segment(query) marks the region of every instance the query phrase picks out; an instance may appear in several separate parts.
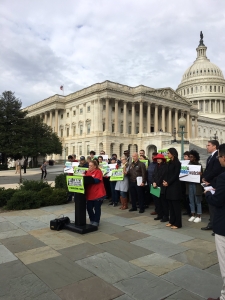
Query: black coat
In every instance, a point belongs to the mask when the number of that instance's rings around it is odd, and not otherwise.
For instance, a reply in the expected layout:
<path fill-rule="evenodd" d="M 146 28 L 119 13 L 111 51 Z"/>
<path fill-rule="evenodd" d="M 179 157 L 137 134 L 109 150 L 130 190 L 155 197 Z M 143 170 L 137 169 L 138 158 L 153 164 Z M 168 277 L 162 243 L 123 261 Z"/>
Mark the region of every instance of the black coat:
<path fill-rule="evenodd" d="M 161 194 L 164 194 L 165 192 L 165 188 L 162 183 L 165 178 L 167 170 L 167 164 L 163 162 L 160 164 L 156 164 L 152 177 L 152 182 L 157 184 L 158 185 L 156 186 L 161 188 Z"/>
<path fill-rule="evenodd" d="M 181 200 L 181 185 L 179 180 L 179 176 L 181 167 L 181 164 L 179 160 L 178 159 L 176 160 L 170 160 L 167 165 L 167 170 L 166 175 L 164 180 L 168 183 L 168 186 L 166 188 L 166 199 L 171 200 Z"/>
<path fill-rule="evenodd" d="M 206 192 L 206 198 L 207 202 L 215 207 L 215 212 L 213 222 L 213 229 L 214 233 L 219 234 L 217 235 L 225 236 L 225 173 L 223 173 L 218 176 L 216 186 L 216 190 L 214 195 L 211 194 L 211 192 Z"/>
<path fill-rule="evenodd" d="M 204 178 L 205 181 L 209 182 L 211 186 L 216 187 L 216 182 L 217 178 L 221 173 L 225 171 L 225 168 L 222 167 L 219 161 L 216 157 L 218 155 L 218 151 L 216 151 L 210 160 L 203 173 L 202 178 Z"/>

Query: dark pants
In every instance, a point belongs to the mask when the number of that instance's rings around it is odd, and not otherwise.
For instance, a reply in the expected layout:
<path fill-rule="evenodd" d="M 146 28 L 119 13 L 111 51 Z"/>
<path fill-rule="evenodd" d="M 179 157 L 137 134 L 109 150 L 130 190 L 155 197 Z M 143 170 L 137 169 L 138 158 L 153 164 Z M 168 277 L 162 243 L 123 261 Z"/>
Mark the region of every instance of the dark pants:
<path fill-rule="evenodd" d="M 46 170 L 42 170 L 42 174 L 41 178 L 42 180 L 44 176 L 44 180 L 45 179 L 47 175 L 47 171 Z"/>
<path fill-rule="evenodd" d="M 179 228 L 183 227 L 182 226 L 181 208 L 181 204 L 179 200 L 169 200 L 170 217 L 169 222 L 171 224 Z"/>
<path fill-rule="evenodd" d="M 73 195 L 74 197 L 74 203 L 75 201 L 75 193 L 73 192 L 68 192 L 67 197 L 67 202 L 71 202 L 72 200 Z"/>
<path fill-rule="evenodd" d="M 136 182 L 130 182 L 129 185 L 130 192 L 132 204 L 132 208 L 137 209 L 136 203 L 138 199 L 138 201 L 140 210 L 144 210 L 144 202 L 145 196 L 144 191 L 145 191 L 144 187 L 140 186 L 139 185 L 138 187 Z"/>
<path fill-rule="evenodd" d="M 212 204 L 208 204 L 209 208 L 210 218 L 210 220 L 208 224 L 209 225 L 207 226 L 212 228 L 213 226 L 213 222 L 214 218 L 215 210 L 216 209 L 215 206 L 210 205 Z"/>
<path fill-rule="evenodd" d="M 23 166 L 24 172 L 25 174 L 26 172 L 26 170 L 27 166 Z"/>
<path fill-rule="evenodd" d="M 103 202 L 103 200 L 88 200 L 87 203 L 87 210 L 89 217 L 90 221 L 99 224 L 100 220 L 101 212 L 101 206 Z"/>
<path fill-rule="evenodd" d="M 103 177 L 103 181 L 106 193 L 107 198 L 110 198 L 111 196 L 111 192 L 110 183 L 109 179 L 111 178 L 108 177 Z"/>
<path fill-rule="evenodd" d="M 184 206 L 186 210 L 186 212 L 190 215 L 191 214 L 190 203 L 189 199 L 189 195 L 186 195 L 184 202 Z"/>
<path fill-rule="evenodd" d="M 110 181 L 111 193 L 111 199 L 113 203 L 118 203 L 119 197 L 118 191 L 115 190 L 116 182 L 117 181 Z"/>

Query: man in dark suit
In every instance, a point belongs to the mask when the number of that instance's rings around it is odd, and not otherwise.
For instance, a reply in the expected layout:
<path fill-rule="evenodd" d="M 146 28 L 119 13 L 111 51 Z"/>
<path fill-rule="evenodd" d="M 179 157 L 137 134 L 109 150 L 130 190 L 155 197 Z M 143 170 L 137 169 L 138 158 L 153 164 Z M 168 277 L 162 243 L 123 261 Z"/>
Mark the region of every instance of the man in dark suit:
<path fill-rule="evenodd" d="M 223 286 L 221 292 L 221 296 L 216 299 L 212 298 L 208 298 L 208 300 L 216 300 L 225 299 L 225 263 L 224 259 L 225 247 L 225 172 L 224 172 L 218 176 L 216 185 L 215 194 L 213 194 L 209 191 L 205 192 L 207 202 L 211 205 L 215 207 L 215 213 L 213 223 L 213 229 L 215 233 L 215 240 L 218 258 L 221 274 L 223 281 Z M 222 167 L 225 167 L 225 143 L 219 146 L 218 156 L 218 160 Z"/>
<path fill-rule="evenodd" d="M 209 140 L 207 144 L 207 150 L 210 155 L 207 160 L 206 164 L 206 168 L 203 173 L 202 178 L 202 182 L 215 188 L 216 186 L 217 177 L 225 170 L 221 165 L 218 159 L 216 158 L 218 154 L 219 142 L 216 140 Z M 203 230 L 212 230 L 212 226 L 213 222 L 215 207 L 210 204 L 209 205 L 210 221 L 206 227 L 200 228 Z"/>

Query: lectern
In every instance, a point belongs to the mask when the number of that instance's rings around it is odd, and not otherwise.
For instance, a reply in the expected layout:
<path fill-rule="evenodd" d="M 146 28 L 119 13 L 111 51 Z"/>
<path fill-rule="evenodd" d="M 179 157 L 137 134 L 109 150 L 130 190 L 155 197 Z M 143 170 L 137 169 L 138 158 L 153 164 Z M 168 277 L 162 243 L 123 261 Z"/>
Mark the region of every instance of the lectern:
<path fill-rule="evenodd" d="M 77 233 L 84 234 L 94 231 L 97 231 L 98 227 L 90 224 L 86 224 L 86 199 L 85 194 L 79 193 L 75 193 L 75 223 L 73 223 L 65 224 L 64 228 Z M 94 184 L 94 180 L 92 176 L 85 176 L 83 177 L 84 183 L 84 187 L 86 187 L 90 184 Z"/>

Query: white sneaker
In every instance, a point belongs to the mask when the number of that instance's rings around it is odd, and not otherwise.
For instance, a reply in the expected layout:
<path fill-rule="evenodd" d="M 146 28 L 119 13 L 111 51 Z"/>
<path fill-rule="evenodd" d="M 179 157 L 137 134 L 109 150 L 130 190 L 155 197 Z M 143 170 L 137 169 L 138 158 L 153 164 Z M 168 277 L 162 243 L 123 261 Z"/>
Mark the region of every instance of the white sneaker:
<path fill-rule="evenodd" d="M 193 215 L 192 217 L 187 220 L 191 222 L 194 221 L 196 219 Z"/>
<path fill-rule="evenodd" d="M 197 223 L 201 222 L 201 218 L 200 217 L 196 217 L 194 221 L 196 223 Z"/>

